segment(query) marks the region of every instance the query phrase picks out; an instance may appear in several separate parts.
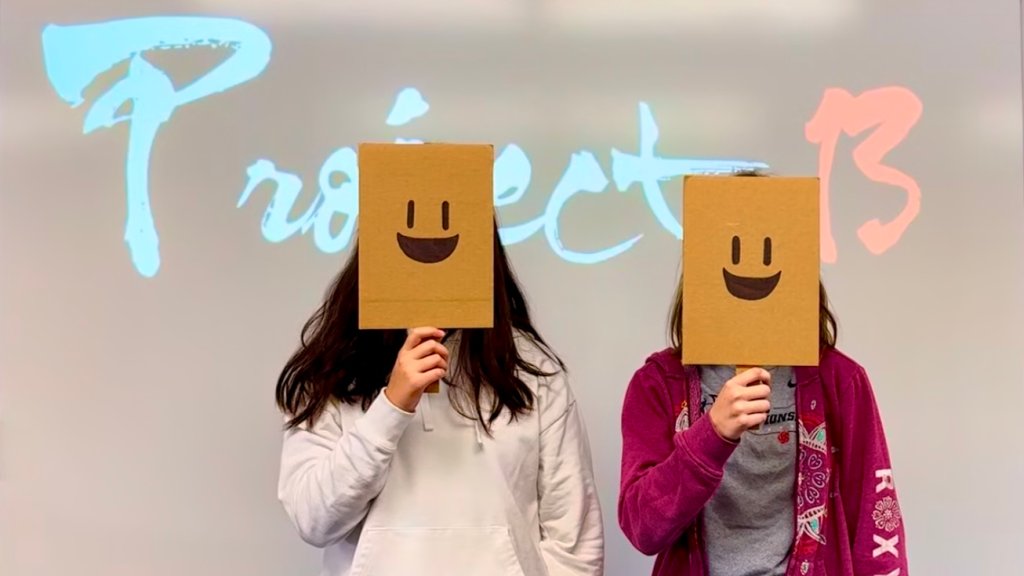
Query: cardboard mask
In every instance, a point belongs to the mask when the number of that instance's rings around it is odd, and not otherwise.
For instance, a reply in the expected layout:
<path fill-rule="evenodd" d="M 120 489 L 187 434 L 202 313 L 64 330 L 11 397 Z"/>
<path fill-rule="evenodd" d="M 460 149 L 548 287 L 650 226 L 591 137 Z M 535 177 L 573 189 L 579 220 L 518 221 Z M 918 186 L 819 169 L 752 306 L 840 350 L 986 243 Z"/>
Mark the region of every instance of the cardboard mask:
<path fill-rule="evenodd" d="M 491 327 L 493 323 L 493 257 L 494 243 L 493 172 L 493 147 L 489 145 L 437 144 L 381 144 L 359 145 L 359 325 L 364 329 L 430 326 L 445 328 Z"/>
<path fill-rule="evenodd" d="M 687 176 L 684 181 L 683 204 L 683 314 L 682 325 L 683 361 L 688 364 L 704 364 L 750 366 L 784 366 L 817 365 L 819 356 L 819 178 L 812 177 Z"/>

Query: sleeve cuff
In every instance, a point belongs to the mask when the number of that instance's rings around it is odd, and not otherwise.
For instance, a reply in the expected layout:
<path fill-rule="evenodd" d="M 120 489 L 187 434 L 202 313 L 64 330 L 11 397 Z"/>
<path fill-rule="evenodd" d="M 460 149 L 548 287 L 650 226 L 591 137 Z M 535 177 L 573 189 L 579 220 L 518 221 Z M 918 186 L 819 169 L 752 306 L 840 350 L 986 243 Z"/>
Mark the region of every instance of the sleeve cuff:
<path fill-rule="evenodd" d="M 382 390 L 363 416 L 354 424 L 366 438 L 375 445 L 383 449 L 390 451 L 397 449 L 397 445 L 406 428 L 414 417 L 414 414 L 400 409 L 392 404 Z"/>
<path fill-rule="evenodd" d="M 691 427 L 678 433 L 675 441 L 690 452 L 695 460 L 704 467 L 718 476 L 722 475 L 726 463 L 738 445 L 723 438 L 715 431 L 709 417 L 705 416 L 696 420 Z"/>
<path fill-rule="evenodd" d="M 382 389 L 379 395 L 384 401 L 388 406 L 404 415 L 413 416 L 414 412 L 410 412 L 398 407 L 398 406 L 391 402 L 384 389 Z"/>

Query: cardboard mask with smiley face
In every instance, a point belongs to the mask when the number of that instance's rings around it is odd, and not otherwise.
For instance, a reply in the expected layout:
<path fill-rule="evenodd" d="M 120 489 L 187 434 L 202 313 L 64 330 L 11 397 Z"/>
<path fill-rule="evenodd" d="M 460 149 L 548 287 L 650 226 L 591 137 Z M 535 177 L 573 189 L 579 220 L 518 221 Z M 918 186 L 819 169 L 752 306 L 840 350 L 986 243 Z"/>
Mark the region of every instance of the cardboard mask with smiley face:
<path fill-rule="evenodd" d="M 430 326 L 445 328 L 491 327 L 493 323 L 493 260 L 494 224 L 493 201 L 493 146 L 487 145 L 435 144 L 362 144 L 359 148 L 359 324 L 362 329 L 399 328 Z"/>
<path fill-rule="evenodd" d="M 688 364 L 759 366 L 788 366 L 817 365 L 819 354 L 819 178 L 813 177 L 686 176 L 683 197 L 683 361 Z"/>

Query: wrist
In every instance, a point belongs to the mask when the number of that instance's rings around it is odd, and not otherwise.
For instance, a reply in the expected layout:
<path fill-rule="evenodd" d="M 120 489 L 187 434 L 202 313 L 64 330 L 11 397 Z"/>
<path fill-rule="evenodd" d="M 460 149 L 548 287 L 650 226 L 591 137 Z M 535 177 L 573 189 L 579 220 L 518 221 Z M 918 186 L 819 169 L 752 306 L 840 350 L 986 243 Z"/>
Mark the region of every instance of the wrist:
<path fill-rule="evenodd" d="M 689 454 L 706 474 L 719 480 L 724 472 L 725 465 L 738 446 L 738 444 L 724 438 L 716 431 L 711 419 L 706 416 L 696 420 L 690 428 L 682 431 L 675 437 L 676 443 L 684 445 Z"/>
<path fill-rule="evenodd" d="M 418 404 L 418 398 L 396 392 L 391 386 L 389 386 L 384 388 L 383 392 L 388 401 L 397 408 L 408 413 L 414 413 Z"/>
<path fill-rule="evenodd" d="M 726 433 L 713 416 L 709 418 L 712 425 L 712 429 L 719 438 L 724 441 L 733 444 L 737 444 L 740 439 L 740 435 L 734 436 Z"/>

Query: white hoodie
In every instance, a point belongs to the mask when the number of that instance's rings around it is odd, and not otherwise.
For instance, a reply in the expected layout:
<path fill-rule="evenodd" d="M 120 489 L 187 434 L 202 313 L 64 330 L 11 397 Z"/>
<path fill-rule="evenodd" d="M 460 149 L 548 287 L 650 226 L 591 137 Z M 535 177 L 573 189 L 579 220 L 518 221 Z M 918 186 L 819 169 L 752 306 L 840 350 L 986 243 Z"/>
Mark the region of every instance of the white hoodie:
<path fill-rule="evenodd" d="M 314 425 L 287 431 L 284 438 L 278 496 L 304 541 L 324 550 L 322 576 L 587 576 L 603 574 L 603 527 L 586 429 L 564 372 L 548 378 L 521 376 L 535 394 L 535 409 L 511 422 L 505 414 L 492 425 L 492 437 L 486 436 L 475 422 L 456 414 L 449 401 L 449 388 L 443 383 L 439 394 L 424 394 L 415 414 L 399 410 L 381 392 L 365 413 L 360 406 L 333 401 Z M 548 373 L 558 369 L 535 345 L 517 337 L 524 358 Z"/>

